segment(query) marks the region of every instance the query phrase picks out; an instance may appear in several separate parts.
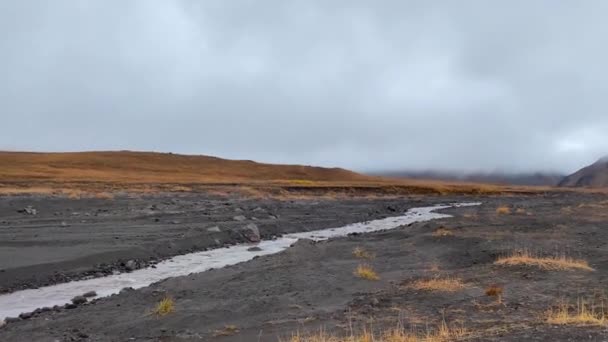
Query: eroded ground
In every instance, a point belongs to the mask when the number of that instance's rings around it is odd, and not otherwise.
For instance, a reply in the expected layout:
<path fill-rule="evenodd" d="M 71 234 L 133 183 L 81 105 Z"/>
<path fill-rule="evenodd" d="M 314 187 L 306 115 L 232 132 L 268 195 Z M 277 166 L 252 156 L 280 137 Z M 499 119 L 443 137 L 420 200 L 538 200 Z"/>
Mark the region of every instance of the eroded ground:
<path fill-rule="evenodd" d="M 302 335 L 322 329 L 329 334 L 348 335 L 364 329 L 378 332 L 400 326 L 409 333 L 434 334 L 435 328 L 445 322 L 455 333 L 445 339 L 494 341 L 607 340 L 608 336 L 601 309 L 606 300 L 605 286 L 608 274 L 608 197 L 570 193 L 519 197 L 451 197 L 407 198 L 396 200 L 307 201 L 286 202 L 198 198 L 178 199 L 178 205 L 158 199 L 120 200 L 110 201 L 109 217 L 87 216 L 84 220 L 98 220 L 80 227 L 72 220 L 65 234 L 52 237 L 57 243 L 94 229 L 99 233 L 79 239 L 95 246 L 111 246 L 115 236 L 121 237 L 117 243 L 143 250 L 142 242 L 162 249 L 163 243 L 178 245 L 189 232 L 219 225 L 223 231 L 231 231 L 244 222 L 233 222 L 234 215 L 253 216 L 265 236 L 291 231 L 326 228 L 345 223 L 398 214 L 407 208 L 454 201 L 483 201 L 483 206 L 444 210 L 455 217 L 413 225 L 390 231 L 345 237 L 317 243 L 302 241 L 282 253 L 263 257 L 227 268 L 166 280 L 141 290 L 129 291 L 75 309 L 43 313 L 29 319 L 11 323 L 0 329 L 0 341 L 289 341 L 292 334 L 299 331 Z M 26 236 L 34 242 L 34 235 L 48 239 L 65 217 L 28 225 L 27 219 L 42 220 L 41 212 L 35 217 L 13 214 L 15 208 L 27 205 L 43 208 L 47 200 L 32 204 L 21 198 L 19 205 L 2 206 L 10 223 L 3 227 L 2 244 L 11 233 L 25 246 Z M 6 274 L 22 274 L 25 280 L 37 254 L 31 249 L 32 259 L 5 261 Z M 51 212 L 67 210 L 62 207 L 71 202 L 71 211 L 90 212 L 102 203 L 94 201 L 90 203 L 79 201 L 53 203 Z M 164 316 L 153 314 L 156 304 L 167 296 L 174 301 L 174 311 Z M 364 279 L 352 273 L 361 265 L 368 265 L 379 280 Z M 586 320 L 576 316 L 576 303 L 584 300 L 590 313 Z M 68 274 L 71 257 L 57 253 L 68 261 L 54 261 L 50 264 Z M 516 255 L 524 265 L 496 264 L 497 259 Z M 558 310 L 561 304 L 568 314 L 549 321 L 549 310 Z M 147 212 L 154 201 L 166 206 Z M 3 276 L 6 289 L 14 278 Z M 11 253 L 7 244 L 2 246 L 2 253 Z M 98 260 L 95 253 L 82 260 Z M 160 259 L 167 254 L 153 255 Z"/>

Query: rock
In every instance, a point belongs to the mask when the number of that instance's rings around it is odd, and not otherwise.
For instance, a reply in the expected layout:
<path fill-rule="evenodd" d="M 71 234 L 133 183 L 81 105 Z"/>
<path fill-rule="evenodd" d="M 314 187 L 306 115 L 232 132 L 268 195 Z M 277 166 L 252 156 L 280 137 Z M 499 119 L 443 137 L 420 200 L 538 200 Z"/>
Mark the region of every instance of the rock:
<path fill-rule="evenodd" d="M 170 223 L 176 225 L 176 224 L 180 224 L 180 221 L 176 220 L 172 220 L 171 222 L 170 220 Z"/>
<path fill-rule="evenodd" d="M 77 305 L 73 304 L 74 303 L 70 303 L 68 304 L 67 304 L 63 307 L 66 309 L 73 309 L 77 308 Z"/>
<path fill-rule="evenodd" d="M 240 231 L 241 235 L 246 238 L 249 242 L 259 242 L 261 239 L 259 229 L 257 225 L 253 223 L 251 223 L 241 228 Z"/>
<path fill-rule="evenodd" d="M 125 264 L 125 269 L 126 267 L 127 271 L 132 271 L 136 269 L 137 269 L 137 262 L 134 260 L 130 260 Z"/>
<path fill-rule="evenodd" d="M 30 313 L 23 313 L 19 315 L 19 319 L 20 318 L 24 320 L 29 319 L 33 317 L 33 313 L 29 312 Z"/>
<path fill-rule="evenodd" d="M 254 247 L 248 248 L 247 251 L 254 252 L 262 251 L 262 249 L 260 247 L 256 246 Z"/>
<path fill-rule="evenodd" d="M 279 218 L 275 215 L 269 215 L 269 218 L 275 220 Z"/>
<path fill-rule="evenodd" d="M 207 231 L 210 232 L 214 233 L 219 232 L 221 232 L 220 228 L 218 226 L 214 226 L 214 227 L 207 228 Z"/>
<path fill-rule="evenodd" d="M 98 294 L 94 291 L 90 291 L 85 293 L 81 296 L 83 297 L 88 298 L 96 297 L 97 295 Z"/>
<path fill-rule="evenodd" d="M 17 211 L 20 213 L 21 213 L 29 215 L 37 215 L 37 210 L 31 206 L 26 206 L 26 207 L 20 210 Z"/>
<path fill-rule="evenodd" d="M 235 212 L 239 213 L 244 211 L 243 210 L 243 209 L 237 207 L 235 210 Z"/>
<path fill-rule="evenodd" d="M 67 223 L 68 222 L 62 221 L 60 225 L 62 227 L 67 227 L 71 226 Z"/>
<path fill-rule="evenodd" d="M 257 207 L 251 211 L 256 212 L 260 212 L 264 211 L 264 209 L 260 207 Z"/>
<path fill-rule="evenodd" d="M 84 296 L 75 296 L 71 301 L 73 304 L 78 305 L 84 304 L 88 301 L 87 300 Z"/>
<path fill-rule="evenodd" d="M 7 324 L 19 322 L 21 320 L 20 318 L 12 317 L 8 317 L 4 319 L 4 322 Z"/>
<path fill-rule="evenodd" d="M 246 217 L 242 215 L 237 215 L 239 216 L 235 216 L 234 215 L 233 220 L 238 221 L 245 221 L 246 219 Z"/>

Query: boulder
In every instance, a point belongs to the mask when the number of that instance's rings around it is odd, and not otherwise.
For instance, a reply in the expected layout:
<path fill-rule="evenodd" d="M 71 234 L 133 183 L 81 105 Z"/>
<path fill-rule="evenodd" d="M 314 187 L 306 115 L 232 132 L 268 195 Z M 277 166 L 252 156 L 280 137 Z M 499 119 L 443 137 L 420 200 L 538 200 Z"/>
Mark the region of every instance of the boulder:
<path fill-rule="evenodd" d="M 33 313 L 31 312 L 27 312 L 29 313 L 23 313 L 19 315 L 19 319 L 20 318 L 24 320 L 29 319 L 33 317 Z"/>
<path fill-rule="evenodd" d="M 256 246 L 255 247 L 251 247 L 247 249 L 247 251 L 254 252 L 262 251 L 262 249 L 260 247 Z"/>
<path fill-rule="evenodd" d="M 249 242 L 258 242 L 262 239 L 261 238 L 258 226 L 255 223 L 251 223 L 241 228 L 240 231 L 241 235 L 246 238 Z"/>
<path fill-rule="evenodd" d="M 73 298 L 72 298 L 71 302 L 75 305 L 79 305 L 84 304 L 88 301 L 87 300 L 84 296 L 77 296 Z"/>
<path fill-rule="evenodd" d="M 94 291 L 90 291 L 85 293 L 81 296 L 83 297 L 88 298 L 96 297 L 97 295 L 98 294 Z"/>
<path fill-rule="evenodd" d="M 37 210 L 31 206 L 26 206 L 26 207 L 20 210 L 17 211 L 20 213 L 21 213 L 29 215 L 37 215 Z"/>
<path fill-rule="evenodd" d="M 207 231 L 213 233 L 221 232 L 220 228 L 218 226 L 214 226 L 214 227 L 207 228 Z"/>
<path fill-rule="evenodd" d="M 136 269 L 137 269 L 137 262 L 134 260 L 130 260 L 126 262 L 125 267 L 127 271 L 132 271 Z"/>
<path fill-rule="evenodd" d="M 246 217 L 242 215 L 237 215 L 239 216 L 235 216 L 234 215 L 233 220 L 238 221 L 245 221 L 246 219 Z"/>

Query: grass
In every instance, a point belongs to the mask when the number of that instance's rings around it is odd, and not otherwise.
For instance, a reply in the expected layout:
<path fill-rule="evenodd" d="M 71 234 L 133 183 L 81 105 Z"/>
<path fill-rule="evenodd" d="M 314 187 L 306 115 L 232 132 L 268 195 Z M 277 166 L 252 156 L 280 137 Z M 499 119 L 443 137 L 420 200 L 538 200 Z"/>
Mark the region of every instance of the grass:
<path fill-rule="evenodd" d="M 221 329 L 215 330 L 213 335 L 214 337 L 227 336 L 231 336 L 237 334 L 239 331 L 238 327 L 234 325 L 226 325 Z"/>
<path fill-rule="evenodd" d="M 368 251 L 361 247 L 356 247 L 355 249 L 354 247 L 352 254 L 357 258 L 362 259 L 366 259 L 370 260 L 375 258 L 375 254 L 372 253 Z"/>
<path fill-rule="evenodd" d="M 360 278 L 368 280 L 375 281 L 379 280 L 380 278 L 373 268 L 370 265 L 366 264 L 362 264 L 358 265 L 354 272 L 354 275 Z"/>
<path fill-rule="evenodd" d="M 455 278 L 431 278 L 433 279 L 418 280 L 409 285 L 409 287 L 418 290 L 428 291 L 447 292 L 456 292 L 461 290 L 465 288 L 466 286 L 461 279 Z"/>
<path fill-rule="evenodd" d="M 454 236 L 454 235 L 453 231 L 445 227 L 441 227 L 437 229 L 432 233 L 432 236 L 437 237 L 441 237 Z"/>
<path fill-rule="evenodd" d="M 496 214 L 501 215 L 506 215 L 511 213 L 511 209 L 507 206 L 499 206 L 496 210 Z"/>
<path fill-rule="evenodd" d="M 502 296 L 504 291 L 503 287 L 497 284 L 492 284 L 485 290 L 485 294 L 490 297 L 495 297 L 498 303 L 502 303 Z"/>
<path fill-rule="evenodd" d="M 594 269 L 590 267 L 586 260 L 572 258 L 565 255 L 549 256 L 537 256 L 526 250 L 519 252 L 515 252 L 511 255 L 498 258 L 493 264 L 507 266 L 532 266 L 547 270 L 571 270 L 576 269 L 589 271 L 593 271 Z"/>
<path fill-rule="evenodd" d="M 565 302 L 560 303 L 557 308 L 549 310 L 546 315 L 547 315 L 546 319 L 548 324 L 563 325 L 585 325 L 604 326 L 608 325 L 608 318 L 602 307 L 598 310 L 595 306 L 590 305 L 583 300 L 579 299 L 575 308 L 574 307 Z"/>
<path fill-rule="evenodd" d="M 407 330 L 400 325 L 395 328 L 385 330 L 374 334 L 366 330 L 358 334 L 352 333 L 347 336 L 340 336 L 329 334 L 322 330 L 317 333 L 308 335 L 303 335 L 299 333 L 293 335 L 287 342 L 445 342 L 465 338 L 469 333 L 465 328 L 459 327 L 449 327 L 444 321 L 435 329 L 428 329 L 424 331 Z"/>
<path fill-rule="evenodd" d="M 158 316 L 165 316 L 175 311 L 175 304 L 173 299 L 169 297 L 165 297 L 158 303 L 153 311 L 154 314 Z"/>

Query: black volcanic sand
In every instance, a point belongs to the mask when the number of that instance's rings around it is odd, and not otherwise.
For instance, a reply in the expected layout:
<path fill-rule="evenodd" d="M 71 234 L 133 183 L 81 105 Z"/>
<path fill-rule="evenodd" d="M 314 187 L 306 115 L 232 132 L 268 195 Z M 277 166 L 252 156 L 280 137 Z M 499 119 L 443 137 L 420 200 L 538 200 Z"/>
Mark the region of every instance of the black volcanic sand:
<path fill-rule="evenodd" d="M 483 206 L 443 210 L 455 216 L 389 231 L 345 237 L 317 243 L 303 240 L 283 252 L 222 269 L 165 280 L 143 289 L 129 291 L 69 310 L 41 313 L 29 319 L 10 323 L 0 329 L 0 341 L 285 341 L 293 332 L 324 331 L 340 334 L 363 328 L 377 330 L 402 324 L 408 330 L 428 331 L 444 321 L 449 325 L 462 325 L 469 331 L 468 340 L 492 341 L 607 340 L 608 332 L 605 327 L 547 324 L 544 313 L 563 301 L 576 302 L 580 297 L 600 303 L 604 300 L 608 270 L 608 196 L 568 193 L 542 196 L 473 198 L 435 197 L 383 200 L 299 201 L 289 202 L 217 199 L 189 196 L 169 200 L 160 198 L 75 201 L 38 198 L 3 199 L 2 214 L 9 223 L 2 226 L 2 253 L 13 253 L 13 257 L 2 256 L 2 282 L 6 288 L 45 277 L 33 273 L 51 267 L 64 273 L 76 274 L 101 262 L 116 263 L 116 258 L 162 258 L 172 254 L 159 252 L 165 245 L 180 246 L 192 231 L 200 232 L 202 242 L 208 227 L 218 226 L 227 231 L 238 228 L 231 218 L 236 215 L 255 216 L 263 235 L 276 235 L 286 232 L 324 228 L 386 216 L 393 216 L 408 208 L 455 201 L 483 201 Z M 596 271 L 577 270 L 561 271 L 524 266 L 501 266 L 493 264 L 498 256 L 522 249 L 548 255 L 564 253 L 587 260 Z M 446 277 L 459 278 L 467 285 L 464 289 L 452 293 L 415 290 L 410 285 L 417 280 Z M 162 318 L 150 313 L 165 295 L 175 299 L 175 312 Z M 380 281 L 370 281 L 354 277 L 353 270 L 361 263 L 368 263 L 379 273 Z M 485 288 L 495 283 L 504 288 L 502 304 L 485 294 Z M 43 266 L 39 264 L 21 265 L 41 258 L 37 252 L 64 258 Z M 75 257 L 69 253 L 56 252 L 53 247 L 75 246 L 90 255 Z M 372 260 L 359 260 L 352 253 L 358 246 L 376 255 Z M 16 208 L 33 205 L 40 212 L 36 216 L 17 214 Z M 512 213 L 500 215 L 495 210 L 500 205 L 509 205 Z M 436 237 L 433 232 L 442 227 L 452 235 Z M 58 228 L 56 224 L 69 219 L 71 226 Z M 91 249 L 114 248 L 103 253 L 93 254 Z M 263 215 L 278 215 L 276 221 Z M 158 207 L 150 213 L 149 206 L 154 204 Z"/>

